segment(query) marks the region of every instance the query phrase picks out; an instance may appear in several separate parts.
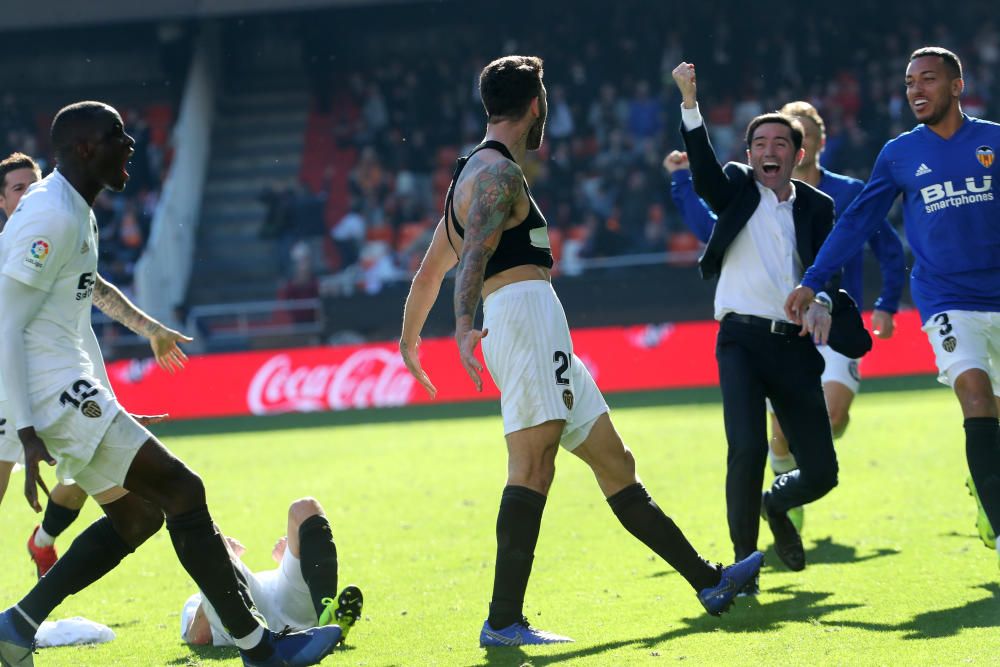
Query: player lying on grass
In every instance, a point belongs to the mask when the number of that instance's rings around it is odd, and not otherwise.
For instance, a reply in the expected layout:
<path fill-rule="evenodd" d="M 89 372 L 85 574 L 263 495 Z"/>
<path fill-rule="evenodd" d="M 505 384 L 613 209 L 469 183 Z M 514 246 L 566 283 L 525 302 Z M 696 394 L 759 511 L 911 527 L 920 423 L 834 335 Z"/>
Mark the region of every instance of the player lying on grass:
<path fill-rule="evenodd" d="M 253 573 L 239 558 L 247 550 L 239 541 L 226 537 L 234 563 L 245 579 L 258 609 L 272 630 L 287 628 L 302 630 L 318 625 L 338 624 L 345 639 L 353 626 L 360 618 L 363 600 L 361 591 L 355 586 L 348 586 L 334 599 L 338 581 L 338 567 L 337 552 L 330 525 L 318 500 L 307 497 L 295 501 L 288 507 L 287 534 L 278 540 L 272 551 L 272 557 L 279 568 Z M 181 616 L 181 638 L 193 645 L 233 646 L 233 641 L 210 603 L 199 592 L 192 595 L 184 605 Z"/>

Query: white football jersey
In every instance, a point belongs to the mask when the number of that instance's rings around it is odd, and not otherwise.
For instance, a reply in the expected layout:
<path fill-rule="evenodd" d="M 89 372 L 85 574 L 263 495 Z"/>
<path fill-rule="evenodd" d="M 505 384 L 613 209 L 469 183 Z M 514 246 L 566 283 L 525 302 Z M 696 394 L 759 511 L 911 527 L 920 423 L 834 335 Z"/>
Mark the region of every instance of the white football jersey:
<path fill-rule="evenodd" d="M 20 282 L 48 293 L 38 313 L 24 332 L 29 395 L 35 396 L 75 382 L 83 374 L 94 375 L 94 365 L 84 348 L 82 333 L 90 324 L 93 290 L 97 274 L 98 258 L 98 237 L 96 219 L 89 204 L 57 170 L 33 185 L 23 197 L 0 237 L 0 272 Z"/>

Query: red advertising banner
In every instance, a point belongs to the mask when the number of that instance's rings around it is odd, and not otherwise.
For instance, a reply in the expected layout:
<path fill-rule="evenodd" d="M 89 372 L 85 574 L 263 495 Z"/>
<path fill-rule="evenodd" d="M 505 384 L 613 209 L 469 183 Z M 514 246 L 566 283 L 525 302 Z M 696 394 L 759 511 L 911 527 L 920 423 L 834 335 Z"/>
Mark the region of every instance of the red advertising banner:
<path fill-rule="evenodd" d="M 394 343 L 332 346 L 193 356 L 185 370 L 172 376 L 158 368 L 152 360 L 115 362 L 107 368 L 118 398 L 129 411 L 140 414 L 168 413 L 175 419 L 338 410 L 429 403 L 433 401 L 407 371 Z M 575 352 L 588 367 L 604 393 L 713 386 L 719 383 L 714 353 L 717 322 L 701 322 L 578 329 L 573 332 Z M 861 373 L 866 377 L 935 373 L 933 355 L 920 326 L 916 310 L 897 314 L 895 335 L 889 340 L 875 339 L 874 350 L 861 361 Z M 497 399 L 499 392 L 486 373 L 483 392 L 478 394 L 458 360 L 457 347 L 451 338 L 423 340 L 420 361 L 438 390 L 437 403 Z"/>

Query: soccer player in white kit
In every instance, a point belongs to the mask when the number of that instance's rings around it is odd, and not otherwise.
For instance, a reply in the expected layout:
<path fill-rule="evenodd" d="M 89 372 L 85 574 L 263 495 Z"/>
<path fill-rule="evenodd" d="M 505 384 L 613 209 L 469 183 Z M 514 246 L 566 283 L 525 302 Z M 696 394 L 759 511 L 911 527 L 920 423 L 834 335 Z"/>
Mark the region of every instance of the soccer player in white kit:
<path fill-rule="evenodd" d="M 363 603 L 362 593 L 357 586 L 347 586 L 334 600 L 338 579 L 338 558 L 331 527 L 323 508 L 315 498 L 305 497 L 292 502 L 288 509 L 286 532 L 277 542 L 272 550 L 272 557 L 278 568 L 254 573 L 239 559 L 247 549 L 237 540 L 226 537 L 234 562 L 244 575 L 258 610 L 271 628 L 288 628 L 299 630 L 334 622 L 341 627 L 345 640 L 352 626 L 360 619 Z M 233 641 L 210 604 L 200 591 L 190 596 L 183 606 L 181 614 L 181 639 L 193 645 L 232 646 Z"/>
<path fill-rule="evenodd" d="M 481 365 L 472 354 L 480 339 L 489 370 L 501 392 L 501 410 L 508 453 L 508 475 L 497 518 L 497 550 L 493 594 L 487 618 L 480 632 L 480 646 L 511 646 L 573 641 L 566 637 L 531 627 L 523 613 L 523 603 L 547 494 L 555 473 L 554 460 L 560 444 L 591 466 L 601 490 L 622 526 L 677 570 L 693 588 L 706 611 L 716 616 L 728 608 L 739 589 L 758 573 L 764 556 L 758 551 L 726 569 L 703 561 L 678 527 L 654 502 L 636 474 L 635 460 L 615 430 L 601 392 L 573 349 L 567 320 L 549 279 L 552 260 L 545 220 L 531 196 L 520 166 L 527 151 L 540 148 L 547 109 L 541 58 L 510 55 L 487 64 L 480 76 L 480 92 L 489 120 L 484 142 L 459 161 L 441 220 L 407 297 L 399 349 L 409 370 L 433 396 L 436 391 L 418 362 L 419 335 L 446 272 L 459 262 L 455 290 L 456 334 L 461 360 L 478 390 L 482 390 Z M 484 303 L 484 329 L 472 328 L 481 296 Z"/>
<path fill-rule="evenodd" d="M 81 532 L 55 566 L 19 602 L 0 613 L 0 665 L 21 667 L 33 665 L 34 636 L 40 623 L 65 599 L 107 574 L 166 522 L 179 561 L 212 603 L 239 648 L 245 665 L 264 666 L 312 665 L 330 653 L 342 636 L 337 625 L 278 636 L 263 627 L 253 613 L 253 601 L 208 510 L 202 480 L 120 407 L 108 387 L 102 383 L 80 337 L 81 321 L 89 318 L 97 270 L 98 225 L 90 206 L 104 187 L 121 192 L 128 179 L 127 165 L 135 146 L 116 110 L 101 102 L 80 102 L 61 109 L 52 123 L 51 140 L 59 168 L 37 184 L 22 200 L 4 232 L 0 265 L 0 299 L 6 315 L 0 321 L 0 366 L 9 403 L 8 425 L 16 430 L 25 452 L 26 497 L 37 510 L 38 462 L 58 463 L 59 478 L 72 478 L 100 504 L 105 515 Z"/>
<path fill-rule="evenodd" d="M 157 363 L 169 372 L 182 368 L 187 357 L 178 346 L 178 342 L 191 342 L 190 338 L 163 325 L 135 306 L 121 291 L 97 274 L 94 291 L 94 305 L 111 318 L 148 339 Z M 35 564 L 38 577 L 43 576 L 57 559 L 54 541 L 78 516 L 87 495 L 78 485 L 71 483 L 58 483 L 50 492 L 42 523 L 36 526 L 30 536 L 27 545 L 28 553 Z M 5 221 L 12 216 L 22 197 L 31 185 L 42 179 L 39 165 L 29 155 L 14 153 L 0 162 L 0 210 L 4 211 Z M 0 377 L 0 502 L 4 496 L 14 464 L 23 461 L 23 448 L 14 430 L 6 428 L 6 402 Z M 80 320 L 80 333 L 91 359 L 95 361 L 95 371 L 103 374 L 104 366 L 99 361 L 99 347 L 88 320 Z M 160 417 L 135 417 L 143 426 L 158 421 Z M 102 374 L 100 378 L 110 388 L 106 375 Z"/>

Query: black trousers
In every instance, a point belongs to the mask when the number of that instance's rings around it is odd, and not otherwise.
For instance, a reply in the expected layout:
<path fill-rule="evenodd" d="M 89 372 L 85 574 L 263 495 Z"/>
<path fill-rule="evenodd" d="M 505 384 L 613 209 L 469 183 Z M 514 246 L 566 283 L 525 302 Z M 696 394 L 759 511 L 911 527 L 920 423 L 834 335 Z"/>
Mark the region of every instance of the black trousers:
<path fill-rule="evenodd" d="M 800 469 L 774 479 L 769 506 L 770 510 L 779 513 L 825 496 L 837 483 L 838 468 L 821 380 L 825 362 L 809 337 L 771 333 L 767 328 L 724 319 L 720 326 L 716 350 L 723 400 L 725 428 L 728 443 L 726 493 L 728 523 L 737 559 L 744 558 L 756 549 L 760 522 L 761 493 L 768 448 L 765 398 L 769 398 Z"/>

